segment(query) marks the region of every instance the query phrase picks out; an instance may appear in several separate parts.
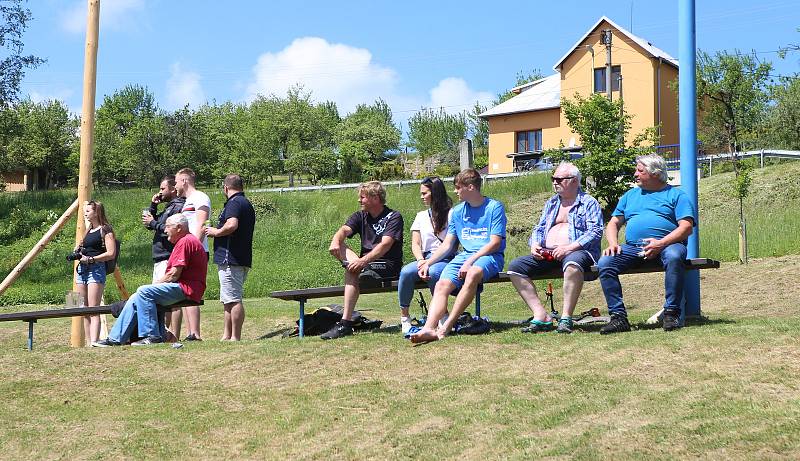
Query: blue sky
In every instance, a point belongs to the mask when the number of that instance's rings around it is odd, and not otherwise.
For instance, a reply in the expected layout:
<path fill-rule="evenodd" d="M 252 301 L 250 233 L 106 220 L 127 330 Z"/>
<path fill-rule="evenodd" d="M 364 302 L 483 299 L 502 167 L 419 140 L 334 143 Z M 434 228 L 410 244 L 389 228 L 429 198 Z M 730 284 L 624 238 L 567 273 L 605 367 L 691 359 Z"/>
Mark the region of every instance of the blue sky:
<path fill-rule="evenodd" d="M 549 75 L 555 62 L 603 15 L 678 58 L 678 1 L 628 1 L 606 2 L 565 0 L 557 2 L 483 1 L 318 1 L 102 0 L 97 83 L 97 101 L 130 83 L 148 86 L 162 108 L 171 110 L 189 103 L 193 108 L 207 101 L 249 101 L 258 93 L 283 95 L 289 87 L 300 82 L 315 100 L 334 100 L 343 116 L 360 103 L 370 103 L 380 96 L 390 104 L 401 123 L 422 107 L 445 107 L 452 112 L 470 108 L 476 100 L 488 104 L 496 94 L 514 85 L 516 72 L 538 68 Z M 704 50 L 755 50 L 761 59 L 772 61 L 779 76 L 800 71 L 800 53 L 781 61 L 775 52 L 781 46 L 800 43 L 800 9 L 797 0 L 737 1 L 697 0 L 697 45 Z M 34 17 L 25 36 L 26 51 L 48 59 L 40 68 L 27 72 L 22 91 L 34 100 L 61 99 L 75 112 L 80 113 L 86 18 L 86 0 L 34 0 L 27 3 Z"/>

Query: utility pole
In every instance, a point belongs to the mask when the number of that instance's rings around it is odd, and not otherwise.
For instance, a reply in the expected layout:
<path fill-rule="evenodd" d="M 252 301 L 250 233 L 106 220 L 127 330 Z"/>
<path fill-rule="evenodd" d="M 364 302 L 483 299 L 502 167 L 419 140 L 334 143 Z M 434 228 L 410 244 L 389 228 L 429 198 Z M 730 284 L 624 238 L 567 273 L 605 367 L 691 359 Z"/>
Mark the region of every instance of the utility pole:
<path fill-rule="evenodd" d="M 612 33 L 611 29 L 606 29 L 602 31 L 601 41 L 606 47 L 606 89 L 607 97 L 610 101 L 612 98 L 612 85 L 611 87 L 612 80 L 611 76 L 612 72 L 612 59 L 611 55 Z"/>

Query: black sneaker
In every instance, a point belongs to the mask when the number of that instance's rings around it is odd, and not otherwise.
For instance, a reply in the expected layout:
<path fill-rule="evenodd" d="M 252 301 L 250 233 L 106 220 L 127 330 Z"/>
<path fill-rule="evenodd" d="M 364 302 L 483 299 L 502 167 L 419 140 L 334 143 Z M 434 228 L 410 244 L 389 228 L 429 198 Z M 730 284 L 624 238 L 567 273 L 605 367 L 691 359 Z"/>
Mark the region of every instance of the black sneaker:
<path fill-rule="evenodd" d="M 665 310 L 663 314 L 663 327 L 664 331 L 672 331 L 681 328 L 680 317 L 680 311 Z"/>
<path fill-rule="evenodd" d="M 185 342 L 196 341 L 202 341 L 202 339 L 198 337 L 194 334 L 193 333 L 186 336 L 183 341 Z"/>
<path fill-rule="evenodd" d="M 109 347 L 118 346 L 122 345 L 120 343 L 109 338 L 107 338 L 102 340 L 96 341 L 91 343 L 91 347 L 97 347 L 102 348 Z"/>
<path fill-rule="evenodd" d="M 548 332 L 554 330 L 555 328 L 551 322 L 541 322 L 532 320 L 528 326 L 521 329 L 521 333 L 531 333 Z"/>
<path fill-rule="evenodd" d="M 630 325 L 626 316 L 620 315 L 612 315 L 610 321 L 600 329 L 600 334 L 607 334 L 624 332 L 628 332 L 631 330 Z"/>
<path fill-rule="evenodd" d="M 131 346 L 142 346 L 161 343 L 163 342 L 163 339 L 159 336 L 149 336 L 145 338 L 131 343 Z"/>
<path fill-rule="evenodd" d="M 353 334 L 353 329 L 351 325 L 345 324 L 340 321 L 334 325 L 331 329 L 321 335 L 321 339 L 325 340 L 341 338 L 341 337 L 348 336 Z"/>

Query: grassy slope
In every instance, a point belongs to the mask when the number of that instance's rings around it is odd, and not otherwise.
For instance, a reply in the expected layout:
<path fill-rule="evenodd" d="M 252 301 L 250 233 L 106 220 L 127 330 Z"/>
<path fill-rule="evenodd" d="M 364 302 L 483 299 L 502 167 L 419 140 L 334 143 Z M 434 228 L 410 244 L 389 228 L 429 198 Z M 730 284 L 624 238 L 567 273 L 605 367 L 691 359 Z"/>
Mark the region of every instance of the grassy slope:
<path fill-rule="evenodd" d="M 268 296 L 270 291 L 341 283 L 341 270 L 326 253 L 330 236 L 358 206 L 353 190 L 340 191 L 273 194 L 253 194 L 254 200 L 270 211 L 259 217 L 255 237 L 255 262 L 245 290 L 248 297 Z M 800 253 L 800 235 L 794 223 L 800 222 L 800 186 L 794 179 L 800 175 L 800 162 L 790 162 L 755 171 L 751 195 L 746 201 L 751 256 L 756 257 Z M 122 237 L 123 247 L 120 265 L 127 286 L 131 289 L 150 280 L 150 234 L 138 222 L 139 210 L 147 201 L 152 191 L 131 190 L 99 194 L 98 198 L 107 204 L 114 226 Z M 0 304 L 11 305 L 26 303 L 59 303 L 71 285 L 71 266 L 64 261 L 64 256 L 72 248 L 74 219 L 55 242 L 51 243 L 14 286 L 0 297 Z M 730 181 L 730 174 L 722 174 L 700 181 L 701 253 L 705 256 L 730 261 L 737 258 L 738 204 L 722 191 Z M 544 201 L 550 194 L 545 174 L 527 178 L 489 182 L 485 193 L 506 203 L 509 220 L 507 261 L 527 251 L 526 242 L 533 219 L 537 219 Z M 15 206 L 20 209 L 11 216 L 50 212 L 53 220 L 72 201 L 68 193 L 54 193 L 0 196 L 0 219 L 6 221 Z M 401 211 L 409 228 L 416 212 L 421 208 L 416 186 L 390 187 L 387 204 Z M 29 227 L 30 236 L 0 246 L 0 251 L 7 256 L 0 263 L 0 272 L 7 274 L 47 229 Z M 218 294 L 218 282 L 213 267 L 209 273 L 207 298 L 213 299 Z M 221 208 L 223 196 L 211 191 L 215 217 Z M 109 302 L 119 297 L 115 289 L 107 289 L 106 294 Z M 410 259 L 410 248 L 406 243 L 406 256 Z"/>

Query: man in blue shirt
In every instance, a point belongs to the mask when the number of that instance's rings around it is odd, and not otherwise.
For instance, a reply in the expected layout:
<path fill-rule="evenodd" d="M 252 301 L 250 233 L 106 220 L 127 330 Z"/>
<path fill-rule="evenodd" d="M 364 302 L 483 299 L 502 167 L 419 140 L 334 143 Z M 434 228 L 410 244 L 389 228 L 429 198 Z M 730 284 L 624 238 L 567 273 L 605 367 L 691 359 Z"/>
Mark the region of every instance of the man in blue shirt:
<path fill-rule="evenodd" d="M 541 332 L 554 330 L 552 320 L 543 306 L 531 277 L 560 268 L 563 273 L 563 311 L 558 323 L 558 333 L 571 333 L 573 324 L 571 317 L 583 286 L 584 275 L 599 258 L 603 224 L 602 212 L 598 201 L 580 189 L 581 176 L 577 167 L 569 162 L 562 162 L 555 170 L 551 179 L 556 194 L 546 202 L 538 224 L 533 230 L 530 240 L 530 254 L 516 258 L 509 265 L 507 272 L 514 286 L 533 314 L 533 319 L 523 332 Z"/>
<path fill-rule="evenodd" d="M 239 341 L 245 316 L 243 301 L 243 284 L 252 265 L 252 248 L 255 220 L 254 208 L 243 192 L 243 182 L 240 176 L 235 174 L 228 174 L 223 181 L 223 192 L 227 199 L 218 221 L 218 227 L 205 227 L 205 235 L 214 238 L 214 262 L 218 267 L 218 274 L 220 282 L 220 299 L 224 308 L 224 318 L 223 341 Z"/>
<path fill-rule="evenodd" d="M 605 334 L 630 331 L 618 275 L 625 270 L 644 264 L 645 260 L 659 258 L 665 270 L 665 296 L 663 326 L 665 332 L 680 328 L 681 305 L 683 297 L 683 264 L 687 253 L 686 242 L 697 222 L 697 213 L 687 194 L 681 190 L 667 184 L 666 163 L 663 158 L 655 154 L 637 157 L 637 164 L 634 176 L 638 187 L 632 188 L 621 197 L 606 228 L 608 246 L 598 264 L 601 283 L 611 317 L 610 322 L 601 328 L 600 333 Z M 620 244 L 618 240 L 619 231 L 624 223 L 626 243 Z"/>
<path fill-rule="evenodd" d="M 446 238 L 433 255 L 419 266 L 419 276 L 425 280 L 429 277 L 428 271 L 431 266 L 455 250 L 456 245 L 460 243 L 464 250 L 451 260 L 444 269 L 435 287 L 426 324 L 420 331 L 410 337 L 412 342 L 421 343 L 442 339 L 449 333 L 460 315 L 473 300 L 479 285 L 497 275 L 504 267 L 504 252 L 506 244 L 506 217 L 503 203 L 481 195 L 481 175 L 475 169 L 468 169 L 459 173 L 454 180 L 456 193 L 461 202 L 453 208 Z M 440 327 L 439 322 L 447 311 L 448 298 L 451 293 L 460 288 L 451 313 Z"/>

